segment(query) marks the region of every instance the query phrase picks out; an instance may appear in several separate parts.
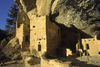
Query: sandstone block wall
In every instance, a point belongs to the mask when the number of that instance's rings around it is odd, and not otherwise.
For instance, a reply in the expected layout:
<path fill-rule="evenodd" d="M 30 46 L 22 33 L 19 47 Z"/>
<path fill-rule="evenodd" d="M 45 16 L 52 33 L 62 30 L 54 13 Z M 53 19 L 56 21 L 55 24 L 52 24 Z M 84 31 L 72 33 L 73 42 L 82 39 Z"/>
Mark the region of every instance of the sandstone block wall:
<path fill-rule="evenodd" d="M 95 37 L 93 38 L 82 39 L 83 50 L 87 50 L 90 56 L 96 56 L 100 55 L 100 49 L 99 51 L 100 44 L 99 46 L 100 41 L 96 39 L 98 38 Z"/>
<path fill-rule="evenodd" d="M 16 36 L 19 40 L 19 44 L 22 45 L 24 33 L 23 35 L 23 24 L 21 24 L 20 28 L 16 28 Z M 16 24 L 17 25 L 18 21 Z M 17 27 L 18 26 L 16 26 L 16 27 Z"/>
<path fill-rule="evenodd" d="M 47 29 L 46 32 L 47 30 L 47 53 L 51 56 L 55 56 L 56 54 L 56 50 L 61 44 L 61 30 L 60 29 L 55 23 L 51 22 L 50 21 L 49 17 L 45 18 L 47 19 L 46 22 L 47 27 L 46 25 Z"/>
<path fill-rule="evenodd" d="M 30 21 L 27 15 L 27 14 L 22 11 L 19 11 L 17 16 L 16 29 L 16 36 L 19 40 L 20 41 L 20 45 L 23 45 L 21 46 L 23 50 L 25 50 L 29 49 L 29 45 L 30 41 L 29 43 L 30 35 Z"/>
<path fill-rule="evenodd" d="M 30 51 L 33 52 L 34 52 L 34 50 L 39 53 L 38 54 L 40 57 L 44 52 L 48 52 L 48 54 L 54 56 L 52 55 L 56 55 L 56 48 L 60 46 L 58 45 L 61 45 L 61 33 L 60 29 L 55 23 L 51 22 L 48 16 L 39 16 L 34 14 L 34 12 L 30 11 L 31 12 L 27 12 L 29 13 L 27 14 L 29 18 L 31 23 L 30 24 Z M 40 47 L 40 52 L 39 50 Z"/>
<path fill-rule="evenodd" d="M 35 49 L 37 53 L 38 51 L 39 56 L 38 54 L 39 58 L 46 50 L 47 52 L 47 40 L 46 27 L 46 16 L 37 17 L 36 15 L 28 13 L 29 18 L 31 23 L 30 24 L 30 49 L 31 53 L 34 52 Z"/>

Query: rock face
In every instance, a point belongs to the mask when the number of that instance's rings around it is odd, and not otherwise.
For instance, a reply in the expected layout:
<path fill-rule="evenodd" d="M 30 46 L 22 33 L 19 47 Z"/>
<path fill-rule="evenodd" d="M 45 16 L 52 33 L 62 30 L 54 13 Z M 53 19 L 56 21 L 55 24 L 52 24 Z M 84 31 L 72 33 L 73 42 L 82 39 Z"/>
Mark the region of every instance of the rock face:
<path fill-rule="evenodd" d="M 100 27 L 100 1 L 98 0 L 47 0 L 49 1 L 45 0 L 29 0 L 31 1 L 23 0 L 15 0 L 16 4 L 18 5 L 20 10 L 25 11 L 23 12 L 27 13 L 32 10 L 34 10 L 36 15 L 40 16 L 41 15 L 46 15 L 50 16 L 51 20 L 52 20 L 58 23 L 58 24 L 62 24 L 69 28 L 73 26 L 77 28 L 78 29 L 79 29 L 87 34 L 91 35 L 92 36 L 93 36 L 99 31 Z M 52 16 L 53 14 L 53 18 Z"/>
<path fill-rule="evenodd" d="M 59 14 L 55 19 L 56 22 L 63 24 L 68 27 L 71 27 L 72 25 L 79 29 L 87 34 L 91 35 L 92 36 L 96 34 L 96 32 L 98 32 L 100 25 L 99 26 L 100 22 L 100 9 L 99 11 L 100 5 L 99 0 L 94 0 L 96 1 L 90 0 L 62 0 L 62 2 L 61 0 L 59 4 L 58 2 L 56 6 L 54 10 L 53 8 L 52 14 L 53 13 L 59 12 Z"/>
<path fill-rule="evenodd" d="M 20 54 L 21 48 L 19 44 L 19 42 L 17 38 L 12 38 L 14 39 L 11 39 L 8 43 L 2 50 L 2 51 L 5 55 L 7 57 L 11 59 L 12 60 L 16 59 L 20 59 L 21 57 L 21 52 Z"/>
<path fill-rule="evenodd" d="M 50 13 L 51 7 L 53 0 L 37 0 L 36 2 L 37 10 L 37 14 L 40 15 L 49 15 Z"/>

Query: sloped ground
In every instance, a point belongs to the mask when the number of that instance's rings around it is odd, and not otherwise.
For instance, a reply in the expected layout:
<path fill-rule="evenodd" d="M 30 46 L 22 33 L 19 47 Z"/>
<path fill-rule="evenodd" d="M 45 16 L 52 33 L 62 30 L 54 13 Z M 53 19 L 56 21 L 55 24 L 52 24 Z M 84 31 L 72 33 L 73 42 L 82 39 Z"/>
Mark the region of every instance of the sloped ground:
<path fill-rule="evenodd" d="M 24 64 L 9 64 L 11 65 L 4 66 L 0 66 L 1 67 L 24 67 Z"/>
<path fill-rule="evenodd" d="M 100 67 L 100 56 L 90 56 L 89 59 L 89 63 L 87 63 L 87 57 L 85 56 L 82 57 L 82 62 L 80 62 L 80 57 L 74 58 L 62 58 L 58 59 L 64 61 L 62 62 L 70 61 L 74 64 L 73 65 L 81 67 Z M 11 63 L 13 64 L 9 64 L 4 66 L 0 66 L 1 67 L 25 67 L 23 63 Z M 40 67 L 40 64 L 35 64 L 37 65 L 33 65 L 32 67 Z"/>
<path fill-rule="evenodd" d="M 100 67 L 100 56 L 90 56 L 89 59 L 89 63 L 87 64 L 91 64 L 96 65 Z M 88 57 L 84 56 L 83 55 L 82 60 L 86 62 L 87 58 Z M 77 59 L 79 59 L 78 57 Z"/>
<path fill-rule="evenodd" d="M 24 64 L 12 64 L 5 66 L 0 66 L 3 67 L 25 67 Z M 31 67 L 40 67 L 40 64 L 36 64 L 38 65 L 34 65 Z"/>
<path fill-rule="evenodd" d="M 89 56 L 89 63 L 87 63 L 87 56 L 82 56 L 82 61 L 80 63 L 81 58 L 80 57 L 74 58 L 60 58 L 60 60 L 62 60 L 64 62 L 68 61 L 72 61 L 73 65 L 81 67 L 100 67 L 100 56 Z"/>
<path fill-rule="evenodd" d="M 0 67 L 25 67 L 25 65 L 23 64 L 9 64 L 11 65 L 1 66 Z M 32 67 L 40 67 L 40 64 L 35 64 L 37 65 L 32 65 Z"/>

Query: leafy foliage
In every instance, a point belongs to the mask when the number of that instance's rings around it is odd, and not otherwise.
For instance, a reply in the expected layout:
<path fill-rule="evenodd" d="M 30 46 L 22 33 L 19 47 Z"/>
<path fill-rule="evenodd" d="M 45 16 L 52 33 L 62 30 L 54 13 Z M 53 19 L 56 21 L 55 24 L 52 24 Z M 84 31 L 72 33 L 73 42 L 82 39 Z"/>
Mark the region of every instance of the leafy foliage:
<path fill-rule="evenodd" d="M 18 9 L 17 5 L 15 4 L 14 3 L 11 7 L 10 11 L 9 9 L 8 17 L 11 17 L 8 19 L 6 19 L 7 24 L 4 26 L 6 26 L 6 30 L 9 32 L 12 32 L 14 35 L 15 31 L 15 27 L 16 29 L 15 25 L 16 26 L 17 14 L 19 10 Z"/>

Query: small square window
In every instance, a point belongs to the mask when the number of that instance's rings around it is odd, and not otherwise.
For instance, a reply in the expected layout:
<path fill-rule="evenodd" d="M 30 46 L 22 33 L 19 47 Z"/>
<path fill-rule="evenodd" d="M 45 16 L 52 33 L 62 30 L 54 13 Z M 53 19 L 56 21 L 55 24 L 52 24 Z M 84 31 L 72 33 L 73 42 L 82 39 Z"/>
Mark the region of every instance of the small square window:
<path fill-rule="evenodd" d="M 35 28 L 35 26 L 32 27 Z"/>
<path fill-rule="evenodd" d="M 29 27 L 30 27 L 30 25 L 26 25 Z"/>

